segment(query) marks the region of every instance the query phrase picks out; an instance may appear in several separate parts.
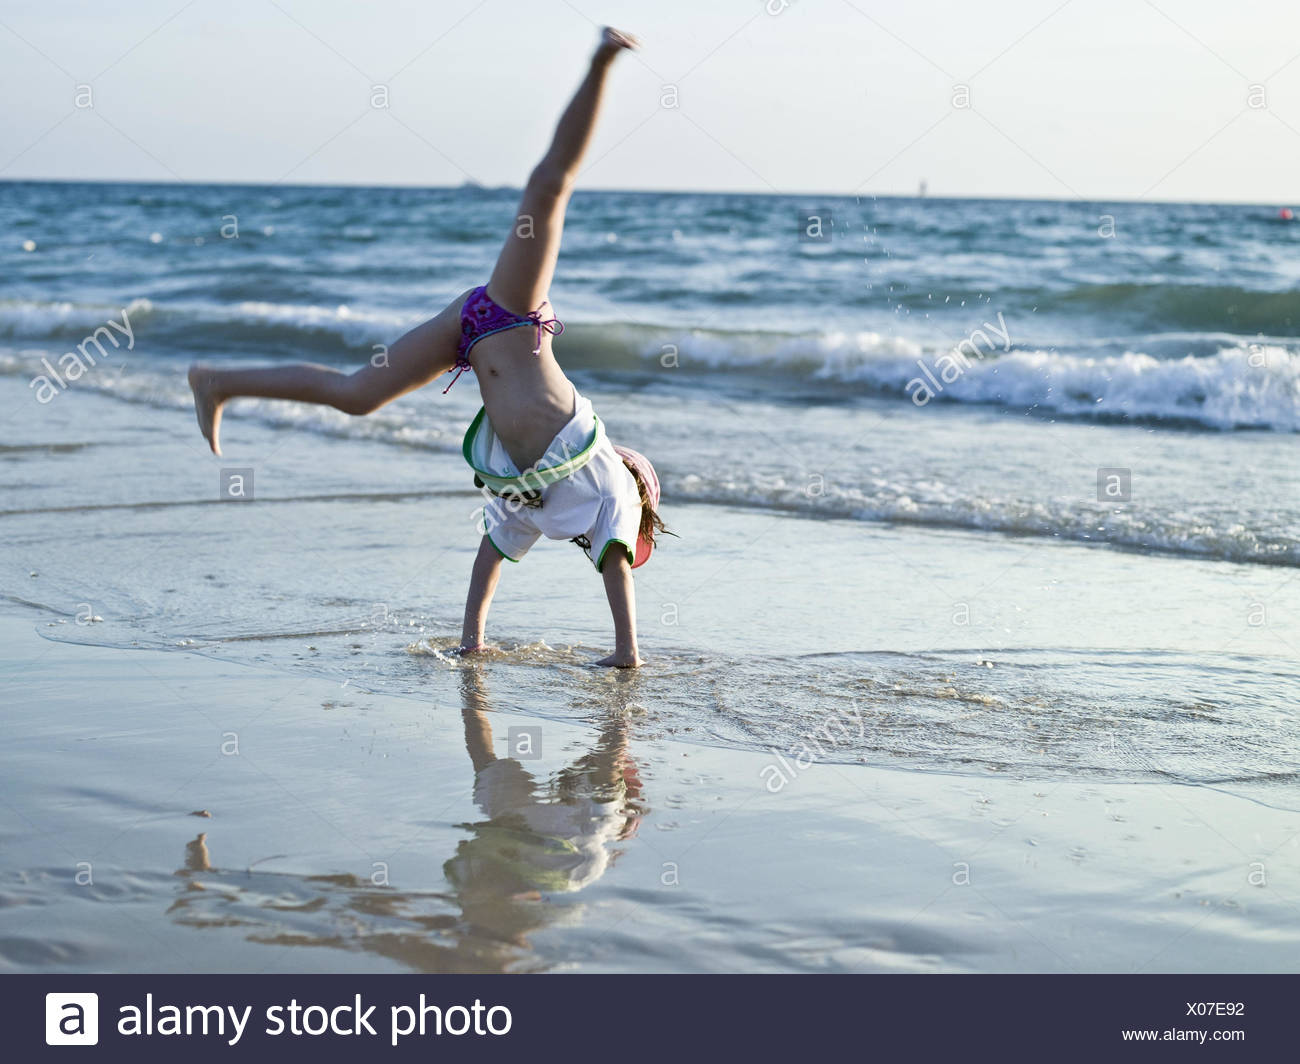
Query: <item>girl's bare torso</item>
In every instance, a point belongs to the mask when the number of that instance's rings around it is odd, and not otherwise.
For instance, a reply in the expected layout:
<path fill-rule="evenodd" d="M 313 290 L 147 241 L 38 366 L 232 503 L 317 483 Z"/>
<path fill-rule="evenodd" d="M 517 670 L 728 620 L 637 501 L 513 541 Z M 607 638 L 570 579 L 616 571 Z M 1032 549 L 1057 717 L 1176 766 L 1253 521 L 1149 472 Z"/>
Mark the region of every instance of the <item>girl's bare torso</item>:
<path fill-rule="evenodd" d="M 532 467 L 544 455 L 554 438 L 574 415 L 576 393 L 554 356 L 550 334 L 543 331 L 540 355 L 532 354 L 537 342 L 537 332 L 534 328 L 520 327 L 489 335 L 475 343 L 469 354 L 487 415 L 495 431 L 518 468 L 522 471 Z"/>

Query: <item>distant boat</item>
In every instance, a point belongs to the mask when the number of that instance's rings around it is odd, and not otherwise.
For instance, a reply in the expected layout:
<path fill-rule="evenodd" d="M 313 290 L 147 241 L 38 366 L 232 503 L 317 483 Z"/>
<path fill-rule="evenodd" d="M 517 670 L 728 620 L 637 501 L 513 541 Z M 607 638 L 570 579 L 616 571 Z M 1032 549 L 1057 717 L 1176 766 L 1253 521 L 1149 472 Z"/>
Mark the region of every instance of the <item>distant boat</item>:
<path fill-rule="evenodd" d="M 928 190 L 928 182 L 924 179 L 920 179 L 918 187 L 918 198 L 925 198 Z"/>

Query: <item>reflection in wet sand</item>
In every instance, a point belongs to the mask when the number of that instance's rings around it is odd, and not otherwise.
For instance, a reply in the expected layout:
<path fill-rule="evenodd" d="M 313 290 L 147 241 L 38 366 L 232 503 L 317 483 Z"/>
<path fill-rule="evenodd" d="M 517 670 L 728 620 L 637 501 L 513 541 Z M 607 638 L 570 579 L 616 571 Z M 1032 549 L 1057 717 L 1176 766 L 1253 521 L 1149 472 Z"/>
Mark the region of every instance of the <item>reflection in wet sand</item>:
<path fill-rule="evenodd" d="M 307 876 L 214 867 L 205 832 L 187 844 L 180 876 L 185 884 L 168 912 L 176 922 L 195 928 L 246 927 L 248 940 L 281 947 L 321 947 L 372 952 L 423 972 L 527 971 L 548 968 L 551 962 L 537 956 L 528 935 L 545 927 L 580 918 L 581 907 L 556 903 L 547 896 L 577 893 L 601 877 L 621 851 L 616 844 L 633 837 L 645 812 L 637 769 L 627 752 L 629 701 L 636 688 L 636 674 L 615 674 L 615 695 L 590 751 L 541 782 L 515 758 L 498 758 L 494 752 L 490 701 L 482 668 L 475 665 L 462 674 L 462 710 L 466 746 L 474 771 L 473 797 L 485 819 L 459 826 L 467 833 L 443 867 L 447 890 L 382 885 L 350 874 Z"/>

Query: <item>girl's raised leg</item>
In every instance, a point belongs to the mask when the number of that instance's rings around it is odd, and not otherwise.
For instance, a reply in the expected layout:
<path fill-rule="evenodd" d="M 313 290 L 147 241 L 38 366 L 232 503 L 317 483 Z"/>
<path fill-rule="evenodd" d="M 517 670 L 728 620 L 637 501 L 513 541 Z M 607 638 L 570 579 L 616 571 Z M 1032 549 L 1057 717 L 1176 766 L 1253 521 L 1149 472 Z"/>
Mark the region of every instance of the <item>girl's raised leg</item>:
<path fill-rule="evenodd" d="M 530 174 L 514 225 L 488 283 L 488 295 L 506 310 L 522 315 L 538 308 L 547 298 L 558 255 L 566 209 L 584 155 L 592 138 L 609 70 L 615 57 L 623 50 L 637 47 L 636 39 L 607 27 L 591 60 L 587 74 L 560 119 L 548 151 Z"/>
<path fill-rule="evenodd" d="M 352 374 L 322 365 L 302 363 L 254 369 L 220 369 L 196 363 L 188 372 L 199 426 L 214 453 L 221 455 L 219 437 L 223 404 L 232 398 L 249 397 L 280 399 L 328 405 L 352 415 L 364 415 L 447 372 L 454 365 L 460 332 L 460 311 L 468 290 L 433 318 L 412 329 L 388 347 L 385 358 L 372 361 Z"/>
<path fill-rule="evenodd" d="M 437 316 L 407 333 L 390 347 L 384 365 L 372 363 L 351 374 L 312 363 L 253 369 L 218 369 L 202 365 L 192 367 L 189 374 L 199 426 L 215 454 L 220 454 L 219 435 L 223 404 L 236 397 L 258 397 L 324 404 L 354 415 L 363 415 L 432 380 L 454 367 L 460 332 L 460 310 L 468 291 Z M 582 158 L 590 142 L 612 58 L 625 48 L 636 47 L 635 39 L 606 27 L 587 74 L 561 118 L 548 152 L 531 174 L 520 205 L 520 219 L 505 244 L 489 282 L 489 295 L 506 309 L 523 315 L 544 302 L 555 270 L 566 208 Z"/>

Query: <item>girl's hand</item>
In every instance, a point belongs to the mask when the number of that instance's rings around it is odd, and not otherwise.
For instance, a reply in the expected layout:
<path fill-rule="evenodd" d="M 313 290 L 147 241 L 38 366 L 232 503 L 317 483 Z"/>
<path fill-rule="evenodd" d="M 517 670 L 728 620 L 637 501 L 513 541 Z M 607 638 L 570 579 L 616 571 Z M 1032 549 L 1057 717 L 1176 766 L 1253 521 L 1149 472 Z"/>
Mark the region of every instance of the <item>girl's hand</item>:
<path fill-rule="evenodd" d="M 639 668 L 644 662 L 637 652 L 630 654 L 621 654 L 617 652 L 599 660 L 595 664 L 599 666 L 622 668 Z"/>
<path fill-rule="evenodd" d="M 455 652 L 462 656 L 467 656 L 473 654 L 479 654 L 497 652 L 501 649 L 497 645 L 482 643 L 470 645 L 461 645 Z"/>

